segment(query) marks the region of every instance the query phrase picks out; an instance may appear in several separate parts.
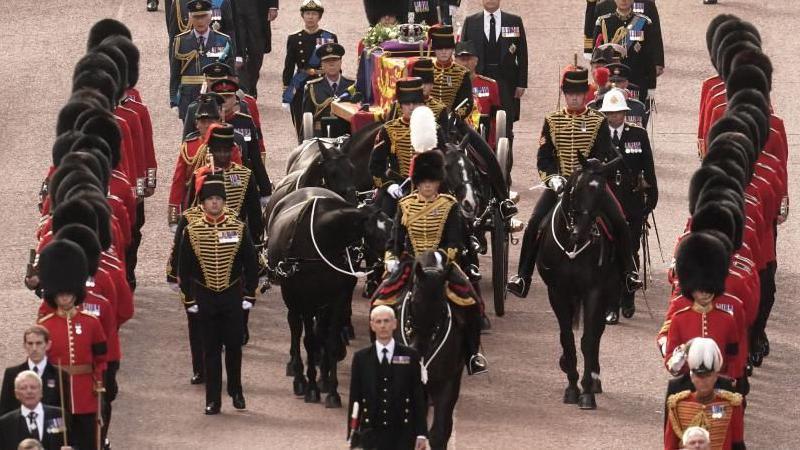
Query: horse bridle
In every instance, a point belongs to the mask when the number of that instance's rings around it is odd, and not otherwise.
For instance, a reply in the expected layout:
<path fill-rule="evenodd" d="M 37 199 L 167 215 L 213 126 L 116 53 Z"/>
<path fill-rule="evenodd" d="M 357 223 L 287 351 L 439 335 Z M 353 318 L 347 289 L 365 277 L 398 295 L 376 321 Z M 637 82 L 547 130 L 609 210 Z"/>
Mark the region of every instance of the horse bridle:
<path fill-rule="evenodd" d="M 580 249 L 577 242 L 573 247 L 572 251 L 568 251 L 559 240 L 555 230 L 555 216 L 560 212 L 564 219 L 565 223 L 565 229 L 571 233 L 575 227 L 575 212 L 572 208 L 568 211 L 562 206 L 563 198 L 558 201 L 551 218 L 551 233 L 554 241 L 562 252 L 564 252 L 569 259 L 573 260 L 591 245 L 595 237 L 599 235 L 596 224 L 592 224 L 592 230 L 589 237 Z M 575 186 L 569 186 L 569 191 L 564 193 L 570 200 Z M 581 211 L 581 214 L 588 214 L 588 211 Z"/>
<path fill-rule="evenodd" d="M 444 346 L 448 339 L 452 328 L 453 319 L 452 318 L 452 310 L 448 301 L 444 300 L 447 311 L 447 327 L 445 333 L 440 342 L 429 357 L 426 355 L 421 355 L 420 361 L 423 385 L 427 383 L 427 369 L 439 353 Z M 405 295 L 401 304 L 400 313 L 401 335 L 404 345 L 410 346 L 405 325 L 405 316 L 406 306 L 414 290 L 413 288 Z"/>

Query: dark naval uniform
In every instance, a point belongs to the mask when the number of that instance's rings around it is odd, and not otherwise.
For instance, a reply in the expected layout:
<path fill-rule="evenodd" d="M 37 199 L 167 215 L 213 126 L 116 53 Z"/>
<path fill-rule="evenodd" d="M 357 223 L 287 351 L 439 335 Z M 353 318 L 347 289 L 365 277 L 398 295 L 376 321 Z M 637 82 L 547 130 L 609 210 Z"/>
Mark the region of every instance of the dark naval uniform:
<path fill-rule="evenodd" d="M 658 40 L 651 37 L 653 33 L 651 19 L 643 14 L 632 12 L 628 15 L 623 17 L 616 13 L 605 14 L 597 19 L 594 34 L 594 45 L 598 46 L 609 43 L 620 44 L 627 50 L 627 55 L 619 61 L 631 68 L 630 81 L 639 86 L 639 101 L 646 101 L 648 89 L 656 89 L 656 71 L 655 66 L 659 64 L 656 48 Z"/>
<path fill-rule="evenodd" d="M 265 53 L 270 53 L 272 49 L 272 35 L 271 22 L 265 19 L 270 9 L 278 9 L 280 0 L 236 0 L 236 6 L 235 10 L 236 20 L 239 25 L 237 36 L 239 47 L 244 58 L 244 66 L 240 73 L 240 81 L 246 92 L 254 97 L 258 97 L 257 86 Z"/>
<path fill-rule="evenodd" d="M 184 119 L 188 106 L 199 96 L 204 79 L 202 68 L 217 61 L 229 64 L 233 62 L 235 49 L 229 36 L 210 29 L 206 38 L 202 39 L 196 35 L 194 29 L 176 36 L 172 50 L 170 73 L 170 105 L 178 108 L 180 119 Z"/>
<path fill-rule="evenodd" d="M 181 290 L 188 306 L 197 305 L 202 336 L 206 383 L 206 396 L 207 410 L 216 406 L 217 412 L 221 401 L 222 367 L 222 348 L 224 344 L 227 376 L 227 393 L 235 399 L 242 396 L 241 372 L 244 313 L 243 300 L 255 303 L 255 292 L 258 282 L 258 267 L 256 251 L 245 224 L 232 216 L 224 214 L 215 219 L 205 214 L 201 218 L 190 222 L 181 236 L 178 270 Z"/>
<path fill-rule="evenodd" d="M 626 122 L 622 127 L 621 136 L 618 131 L 616 136 L 611 131 L 612 143 L 622 157 L 622 162 L 617 168 L 609 185 L 620 203 L 629 227 L 632 247 L 636 261 L 640 260 L 639 255 L 640 241 L 644 225 L 650 212 L 655 208 L 658 200 L 658 191 L 652 152 L 647 131 L 643 128 Z M 634 294 L 623 290 L 621 302 L 623 307 L 629 308 L 633 307 Z"/>
<path fill-rule="evenodd" d="M 355 353 L 352 363 L 349 408 L 348 418 L 352 415 L 354 404 L 358 402 L 359 414 L 357 429 L 351 431 L 359 435 L 361 448 L 386 450 L 391 449 L 405 450 L 414 448 L 417 436 L 427 437 L 427 405 L 421 375 L 420 355 L 413 348 L 394 343 L 393 355 L 379 358 L 376 343 Z"/>
<path fill-rule="evenodd" d="M 265 167 L 264 162 L 261 156 L 259 143 L 264 139 L 253 120 L 251 115 L 238 111 L 231 116 L 224 118 L 224 122 L 233 126 L 236 134 L 235 139 L 241 150 L 243 165 L 251 170 L 255 182 L 257 186 L 260 197 L 266 197 L 272 194 L 272 185 Z"/>
<path fill-rule="evenodd" d="M 290 34 L 287 40 L 286 54 L 282 78 L 284 88 L 283 103 L 290 104 L 292 119 L 297 131 L 298 138 L 302 135 L 303 93 L 305 88 L 305 84 L 308 80 L 317 76 L 320 62 L 315 53 L 316 48 L 326 43 L 339 42 L 335 34 L 323 29 L 320 29 L 313 33 L 303 30 Z"/>
<path fill-rule="evenodd" d="M 400 20 L 401 23 L 415 23 L 420 24 L 424 23 L 430 26 L 440 23 L 448 25 L 452 25 L 452 18 L 450 15 L 450 6 L 459 7 L 461 0 L 441 0 L 437 1 L 431 0 L 413 0 L 407 3 L 408 5 L 407 10 L 409 14 Z"/>
<path fill-rule="evenodd" d="M 655 53 L 655 64 L 663 67 L 665 65 L 664 60 L 664 53 L 663 42 L 659 12 L 655 0 L 633 1 L 632 11 L 646 16 L 651 19 L 651 32 L 649 38 L 654 41 Z M 614 13 L 616 9 L 616 3 L 612 0 L 587 0 L 587 13 L 585 18 L 584 27 L 585 36 L 588 41 L 588 47 L 584 47 L 586 53 L 591 53 L 593 48 L 592 41 L 594 36 L 593 33 L 597 18 L 606 14 Z M 592 4 L 595 13 L 590 16 L 589 11 L 589 4 Z"/>
<path fill-rule="evenodd" d="M 331 103 L 337 98 L 348 92 L 348 89 L 355 84 L 354 80 L 341 76 L 335 83 L 323 76 L 311 81 L 307 82 L 305 89 L 303 107 L 303 113 L 309 112 L 313 114 L 314 118 L 314 135 L 317 137 L 338 137 L 349 132 L 349 123 L 346 121 L 333 115 L 331 111 Z M 330 125 L 331 135 L 328 135 L 328 127 Z"/>

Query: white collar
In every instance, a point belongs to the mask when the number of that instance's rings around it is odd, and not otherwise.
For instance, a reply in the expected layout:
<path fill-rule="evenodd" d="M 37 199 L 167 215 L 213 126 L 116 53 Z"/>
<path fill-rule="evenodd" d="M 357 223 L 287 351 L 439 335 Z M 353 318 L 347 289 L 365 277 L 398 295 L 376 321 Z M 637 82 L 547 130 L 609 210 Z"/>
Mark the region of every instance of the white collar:
<path fill-rule="evenodd" d="M 193 32 L 196 38 L 201 36 L 205 39 L 207 39 L 210 33 L 211 29 L 210 26 L 206 31 L 205 33 L 201 34 L 195 29 L 193 29 Z"/>
<path fill-rule="evenodd" d="M 325 78 L 328 83 L 328 84 L 332 86 L 335 82 L 337 85 L 342 83 L 341 82 L 342 77 L 340 73 L 338 77 L 336 80 L 332 80 L 326 76 Z"/>
<path fill-rule="evenodd" d="M 494 14 L 495 20 L 500 20 L 501 10 L 498 8 L 497 10 L 492 13 L 491 13 L 484 9 L 483 11 L 484 13 L 484 19 L 488 21 L 489 19 L 490 21 L 490 14 Z"/>
<path fill-rule="evenodd" d="M 23 405 L 20 406 L 22 416 L 26 419 L 26 424 L 29 413 L 33 411 L 37 414 L 37 419 L 44 418 L 44 411 L 41 400 L 34 409 L 30 409 Z"/>
<path fill-rule="evenodd" d="M 386 346 L 385 346 L 376 340 L 375 343 L 377 354 L 379 361 L 382 360 L 383 354 L 383 348 L 387 349 L 387 358 L 391 359 L 393 355 L 395 348 L 395 341 L 393 337 Z"/>
<path fill-rule="evenodd" d="M 625 123 L 624 122 L 618 127 L 614 128 L 609 125 L 610 132 L 613 138 L 614 131 L 616 130 L 619 138 L 620 137 L 621 138 L 623 132 L 625 127 Z"/>
<path fill-rule="evenodd" d="M 46 356 L 37 364 L 33 363 L 33 362 L 30 358 L 27 360 L 28 368 L 32 370 L 33 367 L 35 366 L 37 370 L 37 374 L 41 377 L 47 365 L 47 358 Z"/>

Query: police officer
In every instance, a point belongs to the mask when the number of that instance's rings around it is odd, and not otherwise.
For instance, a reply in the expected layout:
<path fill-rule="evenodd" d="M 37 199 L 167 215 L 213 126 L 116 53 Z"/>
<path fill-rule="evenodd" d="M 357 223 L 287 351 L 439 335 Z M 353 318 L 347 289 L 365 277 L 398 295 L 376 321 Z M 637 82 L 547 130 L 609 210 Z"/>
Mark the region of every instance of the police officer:
<path fill-rule="evenodd" d="M 222 364 L 222 347 L 225 346 L 225 363 L 227 375 L 227 393 L 231 396 L 235 409 L 245 409 L 245 399 L 242 392 L 241 373 L 244 311 L 252 308 L 255 302 L 255 292 L 258 282 L 258 266 L 256 250 L 245 223 L 223 212 L 227 197 L 226 186 L 221 175 L 206 174 L 198 198 L 203 207 L 203 217 L 188 224 L 181 238 L 178 268 L 180 288 L 184 297 L 190 300 L 186 303 L 187 311 L 198 316 L 201 325 L 206 377 L 206 400 L 205 415 L 219 414 L 221 407 Z"/>
<path fill-rule="evenodd" d="M 370 311 L 370 327 L 376 339 L 372 345 L 355 353 L 352 360 L 349 408 L 348 419 L 356 412 L 356 421 L 348 421 L 348 435 L 354 435 L 351 444 L 366 449 L 404 449 L 427 449 L 427 405 L 421 375 L 420 357 L 415 349 L 397 343 L 393 337 L 397 324 L 394 309 L 381 304 Z"/>
<path fill-rule="evenodd" d="M 625 121 L 628 110 L 624 92 L 619 89 L 613 89 L 605 94 L 600 112 L 605 114 L 611 136 L 611 140 L 618 153 L 622 155 L 622 162 L 617 168 L 609 185 L 620 203 L 629 227 L 634 258 L 639 261 L 638 254 L 643 227 L 650 212 L 655 208 L 658 198 L 658 192 L 652 152 L 647 131 L 643 128 Z M 634 309 L 634 294 L 624 290 L 621 301 L 626 317 L 630 317 Z M 619 303 L 614 300 L 606 318 L 608 324 L 618 324 Z"/>
<path fill-rule="evenodd" d="M 234 61 L 235 53 L 234 44 L 230 37 L 211 28 L 212 10 L 211 2 L 207 0 L 193 0 L 187 4 L 193 28 L 175 36 L 172 48 L 170 72 L 170 106 L 178 109 L 179 118 L 183 121 L 189 104 L 194 101 L 199 94 L 204 80 L 202 68 L 211 63 L 218 61 L 229 64 Z"/>
<path fill-rule="evenodd" d="M 344 47 L 337 43 L 330 43 L 318 47 L 315 52 L 315 56 L 321 63 L 320 77 L 306 83 L 304 95 L 303 112 L 313 114 L 314 135 L 318 137 L 338 137 L 349 132 L 349 123 L 333 115 L 331 111 L 331 103 L 337 99 L 350 97 L 349 88 L 354 85 L 355 81 L 342 75 L 342 58 L 345 53 Z"/>
<path fill-rule="evenodd" d="M 431 48 L 435 54 L 435 59 L 433 65 L 433 87 L 431 95 L 444 104 L 447 109 L 454 112 L 462 118 L 467 116 L 472 109 L 473 103 L 471 80 L 468 69 L 454 62 L 455 39 L 452 26 L 444 25 L 438 25 L 430 28 L 428 33 L 431 44 Z"/>
<path fill-rule="evenodd" d="M 599 16 L 595 25 L 594 38 L 594 45 L 597 46 L 609 43 L 620 44 L 626 49 L 626 55 L 622 58 L 621 62 L 629 66 L 631 70 L 630 80 L 640 87 L 639 100 L 645 103 L 649 96 L 648 91 L 656 88 L 656 77 L 663 72 L 663 56 L 659 62 L 658 41 L 655 37 L 651 19 L 647 16 L 632 9 L 633 2 L 629 0 L 615 0 L 617 8 L 614 12 Z"/>
<path fill-rule="evenodd" d="M 396 201 L 404 196 L 404 191 L 414 153 L 411 145 L 410 134 L 410 117 L 415 108 L 424 104 L 423 87 L 421 78 L 404 78 L 396 81 L 396 101 L 400 106 L 401 116 L 385 123 L 377 135 L 370 159 L 369 168 L 376 187 L 380 189 L 378 201 L 385 213 L 393 216 L 396 210 Z"/>
<path fill-rule="evenodd" d="M 325 44 L 338 42 L 337 36 L 333 33 L 319 27 L 319 23 L 324 13 L 324 9 L 321 0 L 303 0 L 300 9 L 301 16 L 304 23 L 303 29 L 289 35 L 287 41 L 287 48 L 282 77 L 284 91 L 282 95 L 283 107 L 291 112 L 292 121 L 296 129 L 299 142 L 302 135 L 303 96 L 306 81 L 315 78 L 319 75 L 320 62 L 315 53 L 317 47 Z"/>
<path fill-rule="evenodd" d="M 608 124 L 602 113 L 584 107 L 584 101 L 588 88 L 588 71 L 581 67 L 568 66 L 563 73 L 561 85 L 566 105 L 564 109 L 546 115 L 539 142 L 540 146 L 537 155 L 537 166 L 543 182 L 548 188 L 541 196 L 529 220 L 524 234 L 519 264 L 518 274 L 510 279 L 507 286 L 510 293 L 522 298 L 527 296 L 533 273 L 537 251 L 537 235 L 542 220 L 555 205 L 565 181 L 579 165 L 578 153 L 587 158 L 596 158 L 600 160 L 612 160 L 617 155 L 612 149 Z M 610 192 L 602 200 L 602 211 L 609 220 L 615 237 L 615 245 L 624 274 L 627 290 L 634 291 L 641 286 L 632 256 L 631 241 L 628 225 L 618 204 Z"/>

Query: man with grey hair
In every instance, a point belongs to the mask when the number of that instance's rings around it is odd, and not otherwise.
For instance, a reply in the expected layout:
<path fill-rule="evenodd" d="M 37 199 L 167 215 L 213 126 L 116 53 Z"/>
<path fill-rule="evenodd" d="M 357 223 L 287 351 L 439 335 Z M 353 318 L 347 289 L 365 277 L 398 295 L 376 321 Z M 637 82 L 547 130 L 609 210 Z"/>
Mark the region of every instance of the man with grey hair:
<path fill-rule="evenodd" d="M 685 430 L 682 438 L 683 450 L 710 450 L 710 433 L 705 429 L 699 426 L 691 426 Z"/>
<path fill-rule="evenodd" d="M 393 335 L 397 325 L 394 310 L 386 305 L 375 306 L 370 313 L 370 327 L 376 339 L 372 345 L 355 353 L 353 358 L 348 415 L 348 436 L 352 433 L 351 446 L 369 449 L 411 449 L 420 450 L 428 448 L 427 408 L 421 377 L 420 355 L 414 349 L 395 342 Z"/>
<path fill-rule="evenodd" d="M 64 441 L 66 424 L 59 408 L 42 404 L 42 380 L 34 371 L 26 370 L 19 373 L 14 380 L 15 395 L 20 403 L 20 407 L 0 417 L 0 450 L 17 450 L 20 443 L 27 439 L 33 439 L 41 442 L 41 447 L 47 450 L 62 450 L 66 444 Z"/>

